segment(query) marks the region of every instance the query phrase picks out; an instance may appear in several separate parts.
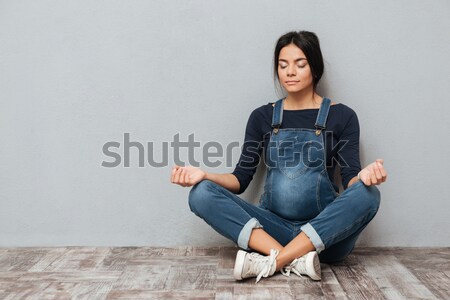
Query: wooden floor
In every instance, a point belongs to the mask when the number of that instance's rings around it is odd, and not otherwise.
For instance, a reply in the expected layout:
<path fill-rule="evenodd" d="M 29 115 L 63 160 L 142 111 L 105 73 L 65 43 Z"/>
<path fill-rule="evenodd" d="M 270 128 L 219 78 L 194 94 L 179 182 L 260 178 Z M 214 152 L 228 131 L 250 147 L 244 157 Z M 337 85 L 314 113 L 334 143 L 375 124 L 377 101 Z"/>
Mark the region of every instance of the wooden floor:
<path fill-rule="evenodd" d="M 322 264 L 322 281 L 315 282 L 306 277 L 301 278 L 292 273 L 289 278 L 278 273 L 255 284 L 254 278 L 239 282 L 234 281 L 232 271 L 237 248 L 227 247 L 216 247 L 202 248 L 196 247 L 162 248 L 140 247 L 108 248 L 67 247 L 65 248 L 0 248 L 0 299 L 156 299 L 167 298 L 180 299 L 184 298 L 207 299 L 370 299 L 450 299 L 450 248 L 357 248 L 344 262 L 334 265 Z"/>

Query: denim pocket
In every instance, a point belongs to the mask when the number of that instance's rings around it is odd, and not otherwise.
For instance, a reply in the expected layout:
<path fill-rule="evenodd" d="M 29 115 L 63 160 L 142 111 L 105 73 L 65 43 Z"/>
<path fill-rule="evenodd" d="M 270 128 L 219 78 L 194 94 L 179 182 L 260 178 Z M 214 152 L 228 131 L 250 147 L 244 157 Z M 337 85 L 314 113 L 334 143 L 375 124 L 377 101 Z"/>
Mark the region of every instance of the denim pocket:
<path fill-rule="evenodd" d="M 292 137 L 279 141 L 278 149 L 276 151 L 276 156 L 277 166 L 281 172 L 289 178 L 292 179 L 300 176 L 306 172 L 309 166 L 311 161 L 308 156 L 310 151 L 309 150 L 312 144 L 311 141 L 303 141 L 299 142 L 296 137 Z"/>

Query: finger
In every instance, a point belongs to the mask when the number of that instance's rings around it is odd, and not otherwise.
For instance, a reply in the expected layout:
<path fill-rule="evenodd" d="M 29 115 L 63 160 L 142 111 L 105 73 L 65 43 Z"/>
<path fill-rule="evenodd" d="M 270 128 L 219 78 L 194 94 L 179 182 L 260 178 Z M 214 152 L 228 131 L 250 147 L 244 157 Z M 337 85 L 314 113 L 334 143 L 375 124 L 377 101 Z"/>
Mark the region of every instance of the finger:
<path fill-rule="evenodd" d="M 174 181 L 174 176 L 176 172 L 177 169 L 175 168 L 177 167 L 173 167 L 171 173 L 171 179 L 170 177 L 172 184 Z"/>
<path fill-rule="evenodd" d="M 383 165 L 379 164 L 378 163 L 379 168 L 379 170 L 381 177 L 380 182 L 381 180 L 380 184 L 381 183 L 386 181 L 387 174 L 385 170 Z"/>
<path fill-rule="evenodd" d="M 180 184 L 184 186 L 185 184 L 185 170 L 183 167 L 180 173 Z"/>
<path fill-rule="evenodd" d="M 185 169 L 184 169 L 182 174 L 183 182 L 183 186 L 185 187 L 189 186 L 188 175 L 189 174 L 187 170 Z"/>
<path fill-rule="evenodd" d="M 372 184 L 377 185 L 379 185 L 382 181 L 382 180 L 377 178 L 376 175 L 374 175 L 375 183 Z"/>
<path fill-rule="evenodd" d="M 378 179 L 377 177 L 377 183 L 376 184 L 378 185 L 382 183 L 383 181 L 383 179 L 382 178 Z"/>
<path fill-rule="evenodd" d="M 378 181 L 381 180 L 382 180 L 382 175 L 380 169 L 380 163 L 377 163 L 375 167 L 374 166 L 374 171 L 376 178 Z"/>
<path fill-rule="evenodd" d="M 376 162 L 378 162 L 382 164 L 384 163 L 384 160 L 380 158 L 381 159 L 376 159 Z"/>
<path fill-rule="evenodd" d="M 371 184 L 377 184 L 377 180 L 376 176 L 374 172 L 372 172 L 370 176 L 371 180 Z"/>
<path fill-rule="evenodd" d="M 381 166 L 380 169 L 381 174 L 384 180 L 385 180 L 387 176 L 387 172 L 385 170 L 384 166 Z"/>
<path fill-rule="evenodd" d="M 175 173 L 174 178 L 174 183 L 175 181 L 178 185 L 180 183 L 179 178 L 180 180 L 180 176 L 182 169 L 183 168 L 179 168 Z"/>

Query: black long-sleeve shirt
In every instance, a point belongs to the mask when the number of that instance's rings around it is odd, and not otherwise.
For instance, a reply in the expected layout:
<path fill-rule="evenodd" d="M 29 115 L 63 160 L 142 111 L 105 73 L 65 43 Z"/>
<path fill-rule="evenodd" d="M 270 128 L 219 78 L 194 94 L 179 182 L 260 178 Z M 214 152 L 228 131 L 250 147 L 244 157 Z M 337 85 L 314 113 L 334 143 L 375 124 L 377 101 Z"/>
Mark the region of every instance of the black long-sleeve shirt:
<path fill-rule="evenodd" d="M 328 115 L 325 132 L 326 163 L 329 178 L 333 181 L 333 176 L 337 161 L 341 169 L 342 186 L 346 189 L 349 182 L 361 169 L 359 154 L 359 142 L 360 132 L 358 119 L 356 113 L 349 107 L 341 103 L 331 105 Z M 246 127 L 245 138 L 240 158 L 232 174 L 236 176 L 240 184 L 240 189 L 237 194 L 243 193 L 250 183 L 261 159 L 261 155 L 263 150 L 268 143 L 270 138 L 271 126 L 273 111 L 273 102 L 270 102 L 257 108 L 250 114 Z M 315 123 L 319 108 L 315 109 L 289 110 L 284 110 L 281 128 L 304 128 L 315 129 Z"/>

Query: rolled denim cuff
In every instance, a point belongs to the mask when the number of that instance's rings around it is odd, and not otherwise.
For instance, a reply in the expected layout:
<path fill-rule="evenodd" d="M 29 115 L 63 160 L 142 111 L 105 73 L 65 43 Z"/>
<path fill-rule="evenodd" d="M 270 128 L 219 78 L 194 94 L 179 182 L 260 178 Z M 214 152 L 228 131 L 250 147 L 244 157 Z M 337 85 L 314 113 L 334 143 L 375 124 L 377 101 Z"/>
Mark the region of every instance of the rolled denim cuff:
<path fill-rule="evenodd" d="M 238 239 L 238 246 L 243 249 L 245 250 L 249 250 L 248 245 L 251 233 L 254 228 L 261 228 L 263 227 L 256 218 L 252 218 L 245 224 L 240 233 Z"/>
<path fill-rule="evenodd" d="M 316 231 L 309 222 L 300 228 L 308 237 L 316 249 L 317 253 L 319 253 L 325 249 L 325 247 L 320 237 Z"/>

